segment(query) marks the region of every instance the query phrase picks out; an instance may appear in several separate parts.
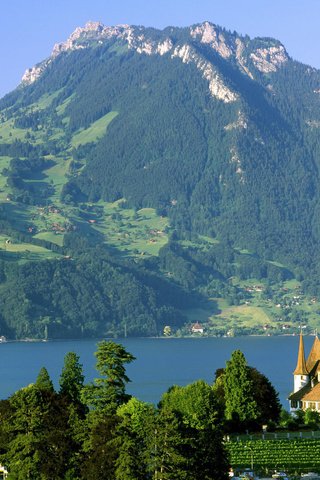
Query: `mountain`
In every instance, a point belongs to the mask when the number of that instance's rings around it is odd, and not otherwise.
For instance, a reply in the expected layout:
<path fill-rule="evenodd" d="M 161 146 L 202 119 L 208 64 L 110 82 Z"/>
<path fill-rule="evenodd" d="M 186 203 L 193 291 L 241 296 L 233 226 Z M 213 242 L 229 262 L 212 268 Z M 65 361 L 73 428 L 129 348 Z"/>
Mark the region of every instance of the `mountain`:
<path fill-rule="evenodd" d="M 0 227 L 4 244 L 2 250 L 2 296 L 19 288 L 20 296 L 27 300 L 28 308 L 17 312 L 18 322 L 13 322 L 3 313 L 2 328 L 13 336 L 39 336 L 44 319 L 62 328 L 50 327 L 53 336 L 78 334 L 76 318 L 69 319 L 67 306 L 61 309 L 52 297 L 38 303 L 17 280 L 29 269 L 45 268 L 44 283 L 51 282 L 64 256 L 81 269 L 91 257 L 108 255 L 104 265 L 117 261 L 117 281 L 124 282 L 122 275 L 138 275 L 141 289 L 136 302 L 145 306 L 151 294 L 158 298 L 131 330 L 125 311 L 101 308 L 101 320 L 87 334 L 123 333 L 125 323 L 130 334 L 156 334 L 175 317 L 180 328 L 187 322 L 183 310 L 185 295 L 191 292 L 190 307 L 197 308 L 213 296 L 226 295 L 240 299 L 243 292 L 226 281 L 232 276 L 282 281 L 294 278 L 304 282 L 301 288 L 315 295 L 319 290 L 319 183 L 320 71 L 292 60 L 280 42 L 270 38 L 249 38 L 207 22 L 186 28 L 169 27 L 163 30 L 125 25 L 108 27 L 98 22 L 88 22 L 85 27 L 76 29 L 65 43 L 55 45 L 50 57 L 26 72 L 19 87 L 0 100 L 0 154 L 2 173 L 0 181 Z M 96 284 L 97 274 L 87 275 L 88 290 L 104 289 L 106 278 Z M 74 315 L 84 308 L 82 301 L 71 307 Z M 160 304 L 169 315 L 156 319 Z M 174 300 L 168 293 L 172 286 L 178 294 Z M 8 261 L 16 266 L 10 279 Z M 67 286 L 71 298 L 80 293 Z M 32 289 L 41 289 L 36 277 Z M 84 306 L 89 311 L 92 300 L 87 299 Z M 91 271 L 101 270 L 101 265 L 95 264 Z"/>

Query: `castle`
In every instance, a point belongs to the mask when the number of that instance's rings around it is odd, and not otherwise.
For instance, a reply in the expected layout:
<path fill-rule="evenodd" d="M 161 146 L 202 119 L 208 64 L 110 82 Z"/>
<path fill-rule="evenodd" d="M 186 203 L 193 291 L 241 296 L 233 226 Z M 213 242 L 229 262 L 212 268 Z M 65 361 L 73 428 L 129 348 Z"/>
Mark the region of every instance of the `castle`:
<path fill-rule="evenodd" d="M 320 412 L 320 340 L 316 334 L 311 350 L 307 359 L 305 359 L 304 344 L 302 333 L 301 332 L 300 336 L 297 365 L 293 373 L 294 377 L 294 391 L 290 394 L 288 398 L 290 405 L 290 410 L 293 414 L 297 409 L 305 410 L 309 408 Z"/>

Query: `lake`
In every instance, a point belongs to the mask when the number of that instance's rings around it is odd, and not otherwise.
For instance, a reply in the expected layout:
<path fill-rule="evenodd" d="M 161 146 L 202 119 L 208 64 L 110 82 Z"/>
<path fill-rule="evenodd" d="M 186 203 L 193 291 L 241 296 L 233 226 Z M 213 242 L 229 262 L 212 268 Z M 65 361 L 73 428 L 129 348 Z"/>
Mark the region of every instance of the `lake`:
<path fill-rule="evenodd" d="M 216 368 L 224 367 L 234 350 L 239 349 L 245 354 L 248 364 L 266 375 L 279 393 L 279 397 L 284 407 L 288 408 L 287 396 L 293 389 L 293 371 L 296 365 L 299 339 L 297 335 L 277 337 L 202 338 L 164 339 L 149 338 L 121 339 L 115 341 L 123 344 L 137 359 L 127 367 L 127 373 L 132 382 L 128 386 L 128 392 L 144 401 L 157 403 L 164 392 L 173 384 L 185 385 L 201 378 L 212 384 Z M 65 354 L 71 350 L 79 354 L 87 383 L 96 377 L 94 352 L 98 341 L 76 341 L 26 342 L 0 343 L 0 398 L 6 398 L 18 389 L 35 381 L 41 367 L 46 367 L 57 388 Z M 305 337 L 305 348 L 307 356 L 315 337 Z"/>

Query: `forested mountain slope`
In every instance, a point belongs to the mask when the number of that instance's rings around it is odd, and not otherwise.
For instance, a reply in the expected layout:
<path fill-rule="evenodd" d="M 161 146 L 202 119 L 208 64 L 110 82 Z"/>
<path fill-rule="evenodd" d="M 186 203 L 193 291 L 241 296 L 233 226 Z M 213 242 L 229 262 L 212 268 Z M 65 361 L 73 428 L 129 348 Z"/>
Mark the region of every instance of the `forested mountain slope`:
<path fill-rule="evenodd" d="M 268 38 L 250 39 L 227 31 L 208 22 L 188 28 L 167 28 L 162 31 L 125 25 L 110 27 L 91 21 L 84 28 L 78 28 L 65 43 L 56 45 L 51 56 L 43 62 L 27 71 L 20 86 L 0 101 L 1 225 L 5 242 L 8 235 L 62 255 L 67 254 L 64 239 L 68 234 L 68 255 L 74 255 L 73 236 L 84 237 L 91 246 L 103 245 L 115 254 L 120 244 L 137 265 L 148 269 L 185 289 L 206 288 L 213 279 L 222 283 L 241 270 L 244 277 L 267 277 L 271 261 L 286 265 L 288 273 L 279 272 L 280 277 L 304 279 L 305 290 L 318 292 L 319 250 L 319 183 L 320 71 L 291 60 L 281 42 Z M 174 231 L 172 241 L 193 240 L 200 234 L 227 247 L 219 250 L 226 256 L 219 260 L 212 246 L 203 254 L 180 253 L 180 247 L 161 250 Z M 190 282 L 180 282 L 183 261 L 189 265 Z M 161 330 L 166 321 L 145 331 L 142 320 L 140 333 L 149 334 Z M 144 235 L 150 247 L 141 247 L 142 223 Z M 244 249 L 250 255 L 236 259 Z M 115 323 L 123 324 L 120 312 Z M 177 261 L 181 272 L 175 276 Z"/>

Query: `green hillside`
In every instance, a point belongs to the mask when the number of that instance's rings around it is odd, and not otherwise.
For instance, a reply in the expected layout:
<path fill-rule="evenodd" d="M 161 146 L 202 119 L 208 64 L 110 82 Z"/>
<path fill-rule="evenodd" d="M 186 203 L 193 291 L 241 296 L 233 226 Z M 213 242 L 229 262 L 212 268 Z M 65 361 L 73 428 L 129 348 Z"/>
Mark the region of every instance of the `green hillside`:
<path fill-rule="evenodd" d="M 99 28 L 92 24 L 82 29 L 77 40 L 37 66 L 38 78 L 32 82 L 27 79 L 14 91 L 0 100 L 0 268 L 0 289 L 3 297 L 9 289 L 25 298 L 29 307 L 16 311 L 14 322 L 9 317 L 14 297 L 3 300 L 8 305 L 1 314 L 0 326 L 9 337 L 41 336 L 43 317 L 60 328 L 51 328 L 52 336 L 122 334 L 127 316 L 125 308 L 111 314 L 106 298 L 99 321 L 92 327 L 79 329 L 75 318 L 78 305 L 65 303 L 59 306 L 54 298 L 38 300 L 19 283 L 27 264 L 33 273 L 46 264 L 44 278 L 51 284 L 50 261 L 54 267 L 67 256 L 79 271 L 86 260 L 85 251 L 92 253 L 96 248 L 119 266 L 118 283 L 129 282 L 124 274 L 138 275 L 140 284 L 132 312 L 134 327 L 126 333 L 134 335 L 161 334 L 166 323 L 178 334 L 190 334 L 190 324 L 200 320 L 209 335 L 272 334 L 295 331 L 302 322 L 311 330 L 318 327 L 319 296 L 319 172 L 320 156 L 317 126 L 320 122 L 319 95 L 320 73 L 290 59 L 282 45 L 274 39 L 249 39 L 207 23 L 189 28 L 157 30 L 122 26 L 117 29 Z M 150 279 L 167 287 L 158 294 L 157 307 L 148 311 L 149 321 L 142 312 L 149 300 L 143 293 L 150 287 Z M 171 287 L 180 299 L 189 294 L 190 303 L 173 303 L 167 295 Z M 93 280 L 98 273 L 90 270 L 88 289 L 103 288 Z M 162 317 L 156 312 L 158 308 L 175 313 Z M 61 295 L 69 296 L 69 286 L 61 285 Z M 89 311 L 93 308 L 88 297 L 84 308 Z M 40 288 L 40 279 L 35 279 L 34 289 Z"/>

